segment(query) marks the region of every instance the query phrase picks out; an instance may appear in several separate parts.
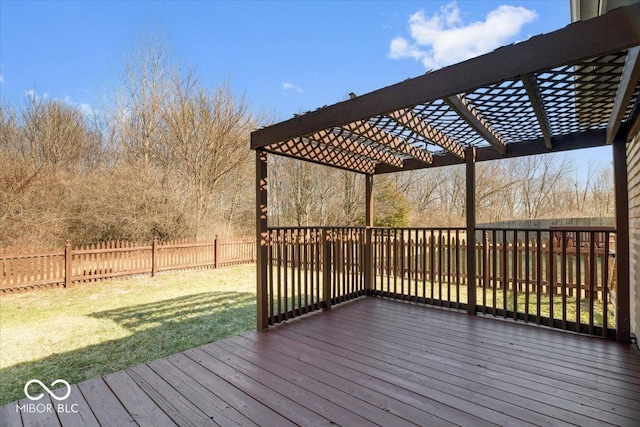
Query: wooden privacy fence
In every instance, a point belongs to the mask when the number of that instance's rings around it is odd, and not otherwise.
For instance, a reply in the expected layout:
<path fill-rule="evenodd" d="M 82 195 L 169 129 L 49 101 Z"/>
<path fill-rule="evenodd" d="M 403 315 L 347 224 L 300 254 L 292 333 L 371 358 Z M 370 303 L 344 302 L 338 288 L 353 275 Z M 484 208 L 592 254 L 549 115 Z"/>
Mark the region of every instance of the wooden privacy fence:
<path fill-rule="evenodd" d="M 464 228 L 435 228 L 289 227 L 268 228 L 266 243 L 266 290 L 268 321 L 270 325 L 364 295 L 384 297 L 467 310 L 470 285 L 475 287 L 477 313 L 506 317 L 579 332 L 611 337 L 615 335 L 612 298 L 615 294 L 615 285 L 612 281 L 615 262 L 615 230 L 611 228 L 500 229 L 496 228 L 477 228 L 475 251 L 475 277 L 470 281 L 467 272 L 467 236 Z M 367 265 L 371 269 L 370 278 L 366 279 Z"/>
<path fill-rule="evenodd" d="M 143 245 L 130 242 L 103 242 L 92 245 L 72 248 L 69 240 L 64 249 L 54 250 L 45 250 L 37 248 L 0 248 L 0 292 L 11 292 L 42 288 L 67 287 L 77 283 L 94 282 L 119 277 L 149 274 L 153 276 L 159 272 L 173 270 L 200 268 L 214 268 L 231 265 L 255 262 L 255 240 L 251 238 L 242 238 L 231 240 L 220 240 L 216 238 L 209 241 L 195 241 L 185 239 L 160 243 L 156 238 L 151 244 Z"/>

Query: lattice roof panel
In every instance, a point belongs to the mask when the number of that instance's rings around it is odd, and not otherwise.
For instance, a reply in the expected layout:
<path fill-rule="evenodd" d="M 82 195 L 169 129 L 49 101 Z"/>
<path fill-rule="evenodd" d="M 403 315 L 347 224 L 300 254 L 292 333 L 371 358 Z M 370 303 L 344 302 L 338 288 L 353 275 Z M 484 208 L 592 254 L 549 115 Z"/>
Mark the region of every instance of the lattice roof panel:
<path fill-rule="evenodd" d="M 639 3 L 614 10 L 602 16 L 573 24 L 552 33 L 534 37 L 524 42 L 501 48 L 491 53 L 305 114 L 251 133 L 253 148 L 365 173 L 381 173 L 464 162 L 467 152 L 482 160 L 487 160 L 603 145 L 617 138 L 629 138 L 628 130 L 639 128 L 631 125 L 638 120 L 638 100 L 640 96 L 640 7 Z"/>
<path fill-rule="evenodd" d="M 479 88 L 464 95 L 476 108 L 483 117 L 492 125 L 493 129 L 503 136 L 506 143 L 513 143 L 541 138 L 543 137 L 535 112 L 522 80 L 509 80 L 487 87 Z"/>
<path fill-rule="evenodd" d="M 414 108 L 414 110 L 418 116 L 439 130 L 453 140 L 460 142 L 465 148 L 471 146 L 487 146 L 485 140 L 452 109 L 441 99 L 437 99 Z"/>
<path fill-rule="evenodd" d="M 537 76 L 544 104 L 548 113 L 552 134 L 560 135 L 593 129 L 598 129 L 606 127 L 616 94 L 627 51 L 600 57 L 574 64 L 561 66 Z"/>

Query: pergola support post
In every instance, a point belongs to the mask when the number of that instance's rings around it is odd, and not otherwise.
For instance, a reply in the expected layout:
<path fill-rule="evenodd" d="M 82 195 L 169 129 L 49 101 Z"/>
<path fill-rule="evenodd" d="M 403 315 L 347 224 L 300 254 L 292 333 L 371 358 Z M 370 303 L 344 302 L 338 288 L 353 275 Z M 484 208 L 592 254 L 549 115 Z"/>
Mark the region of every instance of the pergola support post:
<path fill-rule="evenodd" d="M 364 259 L 364 279 L 365 291 L 367 295 L 371 295 L 374 285 L 373 281 L 375 277 L 374 272 L 373 245 L 373 233 L 374 217 L 373 194 L 373 175 L 367 174 L 365 177 L 365 214 Z"/>
<path fill-rule="evenodd" d="M 630 280 L 629 259 L 629 212 L 627 170 L 626 142 L 624 138 L 618 138 L 613 141 L 613 158 L 615 201 L 616 233 L 616 305 L 616 331 L 617 342 L 630 343 L 630 293 L 629 284 Z"/>
<path fill-rule="evenodd" d="M 476 240 L 475 236 L 476 226 L 476 202 L 475 181 L 476 147 L 470 147 L 465 150 L 466 176 L 466 232 L 467 238 L 466 249 L 468 303 L 467 310 L 469 315 L 476 315 L 476 310 Z"/>
<path fill-rule="evenodd" d="M 268 327 L 268 311 L 267 300 L 268 296 L 267 287 L 268 237 L 268 225 L 267 218 L 268 198 L 267 175 L 267 153 L 262 150 L 256 150 L 256 243 L 257 251 L 256 255 L 257 277 L 257 331 L 265 331 Z"/>

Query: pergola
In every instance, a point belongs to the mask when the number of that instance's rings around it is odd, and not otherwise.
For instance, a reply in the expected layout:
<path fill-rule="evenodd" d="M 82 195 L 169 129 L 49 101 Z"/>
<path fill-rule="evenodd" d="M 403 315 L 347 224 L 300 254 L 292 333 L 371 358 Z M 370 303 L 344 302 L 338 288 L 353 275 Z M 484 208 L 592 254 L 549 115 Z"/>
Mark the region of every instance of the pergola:
<path fill-rule="evenodd" d="M 474 245 L 476 233 L 475 198 L 475 164 L 479 162 L 608 145 L 613 146 L 617 240 L 616 246 L 618 301 L 629 301 L 629 224 L 626 157 L 626 145 L 640 129 L 639 99 L 640 95 L 640 4 L 617 9 L 597 18 L 575 23 L 551 33 L 533 37 L 526 41 L 500 48 L 490 53 L 383 88 L 255 131 L 251 134 L 251 148 L 256 150 L 258 265 L 258 330 L 267 329 L 266 274 L 267 240 L 267 152 L 366 174 L 366 228 L 373 227 L 373 175 L 458 164 L 466 164 L 466 234 L 469 245 Z M 628 342 L 630 338 L 629 303 L 617 304 L 616 320 L 617 340 Z M 371 236 L 368 232 L 364 244 L 365 260 L 364 285 L 371 282 Z M 469 275 L 474 275 L 476 266 L 475 251 L 467 251 L 466 266 Z M 476 295 L 470 286 L 467 310 L 475 314 Z"/>

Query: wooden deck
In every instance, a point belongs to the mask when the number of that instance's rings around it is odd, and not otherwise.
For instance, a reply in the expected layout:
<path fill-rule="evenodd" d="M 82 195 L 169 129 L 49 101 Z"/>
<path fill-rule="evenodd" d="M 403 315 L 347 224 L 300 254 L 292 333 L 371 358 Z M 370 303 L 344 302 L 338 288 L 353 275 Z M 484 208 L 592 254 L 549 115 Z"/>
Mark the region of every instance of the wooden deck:
<path fill-rule="evenodd" d="M 591 426 L 615 425 L 640 426 L 640 352 L 634 347 L 600 339 L 526 325 L 375 298 L 365 298 L 336 307 L 329 313 L 320 313 L 280 325 L 265 333 L 250 332 L 75 385 L 65 403 L 68 409 L 76 404 L 77 413 L 19 413 L 14 402 L 0 408 L 0 425 L 93 426 L 164 425 L 199 426 L 218 425 L 313 426 L 338 424 L 343 426 L 468 425 L 568 425 Z M 50 402 L 48 394 L 39 403 Z"/>

